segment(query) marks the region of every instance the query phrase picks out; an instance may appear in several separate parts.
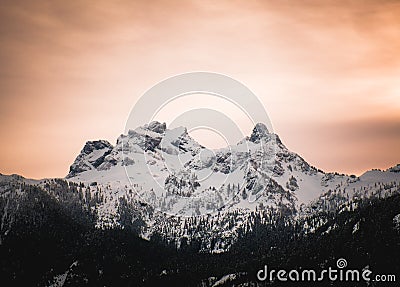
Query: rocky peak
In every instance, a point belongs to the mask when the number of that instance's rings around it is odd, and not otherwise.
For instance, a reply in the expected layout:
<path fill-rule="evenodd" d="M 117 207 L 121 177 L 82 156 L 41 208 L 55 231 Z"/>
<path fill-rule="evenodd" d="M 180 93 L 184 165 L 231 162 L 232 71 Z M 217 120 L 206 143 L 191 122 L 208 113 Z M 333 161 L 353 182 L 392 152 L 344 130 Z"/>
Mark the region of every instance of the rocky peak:
<path fill-rule="evenodd" d="M 84 147 L 81 152 L 82 153 L 89 154 L 96 150 L 100 150 L 105 148 L 109 148 L 112 149 L 113 147 L 108 141 L 104 140 L 99 140 L 95 141 L 87 141 Z"/>
<path fill-rule="evenodd" d="M 269 132 L 267 127 L 262 123 L 257 123 L 253 129 L 252 133 L 249 140 L 252 142 L 257 143 L 259 142 L 261 138 L 264 138 L 269 135 Z"/>
<path fill-rule="evenodd" d="M 67 178 L 71 178 L 77 174 L 82 172 L 95 169 L 101 165 L 104 161 L 106 156 L 112 152 L 113 147 L 108 141 L 104 140 L 99 140 L 95 141 L 90 141 L 86 142 L 86 143 L 78 156 L 70 167 L 69 174 L 68 172 Z"/>
<path fill-rule="evenodd" d="M 148 124 L 144 125 L 144 127 L 143 128 L 150 131 L 160 134 L 164 133 L 166 129 L 166 123 L 161 123 L 157 121 L 153 121 Z"/>

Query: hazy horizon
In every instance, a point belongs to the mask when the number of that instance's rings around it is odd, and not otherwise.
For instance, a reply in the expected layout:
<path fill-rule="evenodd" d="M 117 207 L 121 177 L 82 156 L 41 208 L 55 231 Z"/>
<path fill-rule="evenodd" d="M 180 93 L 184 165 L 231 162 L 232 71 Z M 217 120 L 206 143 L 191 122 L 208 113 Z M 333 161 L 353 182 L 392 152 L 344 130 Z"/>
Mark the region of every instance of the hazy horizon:
<path fill-rule="evenodd" d="M 20 174 L 29 178 L 63 177 L 87 140 L 105 139 L 113 144 L 124 129 L 129 112 L 141 95 L 159 81 L 174 75 L 192 71 L 210 71 L 225 74 L 243 83 L 255 93 L 268 111 L 274 130 L 290 150 L 296 152 L 312 165 L 323 170 L 358 175 L 372 168 L 386 169 L 400 162 L 400 3 L 396 1 L 354 0 L 350 1 L 334 0 L 321 1 L 309 0 L 290 2 L 274 0 L 266 1 L 151 1 L 97 1 L 91 4 L 86 1 L 63 2 L 55 1 L 19 1 L 3 0 L 0 12 L 0 111 L 1 127 L 0 174 Z M 228 105 L 215 103 L 199 98 L 197 102 L 182 102 L 159 115 L 167 122 L 194 105 L 217 107 L 243 124 L 244 133 L 249 136 L 252 127 L 241 119 Z M 200 133 L 197 137 L 201 143 L 218 146 L 221 142 L 210 142 L 210 137 Z"/>

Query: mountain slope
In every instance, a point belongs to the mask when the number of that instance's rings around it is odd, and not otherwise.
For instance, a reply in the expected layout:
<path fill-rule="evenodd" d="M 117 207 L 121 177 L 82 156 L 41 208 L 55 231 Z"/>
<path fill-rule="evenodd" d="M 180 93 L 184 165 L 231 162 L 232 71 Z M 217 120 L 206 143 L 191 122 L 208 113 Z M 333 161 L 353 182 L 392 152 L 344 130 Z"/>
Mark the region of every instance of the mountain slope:
<path fill-rule="evenodd" d="M 221 254 L 198 253 L 198 242 L 183 242 L 179 250 L 158 237 L 148 242 L 137 237 L 135 229 L 125 228 L 99 229 L 94 227 L 96 220 L 95 204 L 103 199 L 90 198 L 87 187 L 62 180 L 49 180 L 27 184 L 22 177 L 2 177 L 2 190 L 8 189 L 8 196 L 0 196 L 1 218 L 7 217 L 13 221 L 0 245 L 0 277 L 3 286 L 200 286 L 204 287 L 219 286 L 265 286 L 263 282 L 257 281 L 256 274 L 266 263 L 270 268 L 296 269 L 307 267 L 319 269 L 335 266 L 337 258 L 345 258 L 352 268 L 362 269 L 369 268 L 376 274 L 399 274 L 399 258 L 392 254 L 398 254 L 400 243 L 400 197 L 398 192 L 385 198 L 359 199 L 345 204 L 349 209 L 340 209 L 335 212 L 320 211 L 292 222 L 283 214 L 277 217 L 274 224 L 264 223 L 259 216 L 254 216 L 253 229 L 245 234 L 240 234 L 229 250 Z M 343 282 L 323 281 L 312 286 L 348 286 Z M 291 283 L 267 282 L 269 286 L 284 286 Z M 309 282 L 295 282 L 294 286 L 310 286 Z M 352 286 L 366 286 L 364 282 L 351 282 Z M 43 190 L 42 185 L 47 185 L 48 190 Z"/>

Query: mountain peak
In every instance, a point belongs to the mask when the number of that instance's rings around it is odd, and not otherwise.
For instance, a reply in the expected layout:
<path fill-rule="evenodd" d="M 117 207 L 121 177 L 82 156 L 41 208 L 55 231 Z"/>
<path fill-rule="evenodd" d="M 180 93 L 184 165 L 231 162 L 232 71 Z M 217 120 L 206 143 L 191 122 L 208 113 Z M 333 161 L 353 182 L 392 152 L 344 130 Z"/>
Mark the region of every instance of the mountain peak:
<path fill-rule="evenodd" d="M 157 121 L 153 121 L 148 124 L 145 124 L 143 127 L 144 129 L 161 134 L 165 132 L 166 128 L 166 123 L 161 123 Z"/>
<path fill-rule="evenodd" d="M 261 123 L 257 123 L 253 129 L 252 133 L 249 140 L 252 142 L 256 143 L 259 142 L 260 139 L 265 137 L 270 134 L 265 124 Z"/>
<path fill-rule="evenodd" d="M 70 166 L 70 170 L 66 178 L 70 178 L 82 172 L 95 169 L 99 167 L 104 161 L 106 156 L 112 152 L 113 147 L 108 141 L 104 140 L 98 140 L 94 141 L 87 141 L 84 146 L 77 158 L 75 159 L 74 163 Z"/>
<path fill-rule="evenodd" d="M 112 146 L 108 141 L 104 140 L 97 140 L 93 141 L 87 141 L 82 151 L 83 152 L 87 154 L 89 154 L 93 152 L 95 150 L 100 150 L 106 148 L 112 148 Z"/>

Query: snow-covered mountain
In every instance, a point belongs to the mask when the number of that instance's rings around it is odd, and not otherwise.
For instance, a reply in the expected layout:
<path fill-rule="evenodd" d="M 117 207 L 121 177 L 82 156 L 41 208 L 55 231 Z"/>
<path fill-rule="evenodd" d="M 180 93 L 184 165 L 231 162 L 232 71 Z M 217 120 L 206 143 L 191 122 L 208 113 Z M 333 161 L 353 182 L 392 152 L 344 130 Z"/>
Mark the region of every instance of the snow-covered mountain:
<path fill-rule="evenodd" d="M 332 180 L 327 180 L 326 174 L 311 166 L 298 155 L 288 150 L 276 134 L 269 133 L 264 124 L 257 124 L 250 136 L 240 141 L 237 145 L 214 151 L 205 148 L 190 137 L 184 127 L 168 130 L 164 124 L 153 122 L 148 125 L 132 130 L 126 135 L 120 135 L 114 148 L 106 141 L 87 142 L 85 146 L 71 167 L 67 178 L 72 181 L 95 182 L 102 184 L 109 184 L 115 187 L 131 185 L 142 199 L 161 211 L 188 216 L 214 212 L 219 209 L 242 208 L 253 210 L 261 203 L 268 205 L 273 204 L 273 198 L 266 198 L 279 190 L 293 204 L 306 203 L 326 190 L 333 187 Z M 198 210 L 188 207 L 194 204 L 199 204 Z M 338 175 L 331 175 L 330 179 L 338 177 Z M 239 196 L 234 202 L 235 194 Z"/>
<path fill-rule="evenodd" d="M 218 150 L 210 150 L 202 146 L 189 136 L 185 127 L 167 129 L 165 124 L 154 122 L 129 131 L 127 135 L 121 135 L 114 147 L 105 141 L 87 142 L 71 167 L 67 177 L 69 181 L 83 183 L 90 187 L 91 192 L 103 192 L 105 200 L 97 206 L 99 218 L 98 226 L 119 225 L 119 209 L 123 198 L 124 206 L 136 210 L 136 214 L 132 220 L 143 218 L 142 237 L 150 237 L 157 232 L 173 241 L 185 237 L 190 240 L 194 238 L 209 239 L 204 248 L 212 248 L 216 251 L 224 249 L 238 234 L 250 230 L 255 217 L 259 217 L 266 222 L 273 223 L 276 216 L 286 215 L 290 220 L 318 209 L 339 205 L 354 198 L 373 196 L 385 185 L 391 184 L 397 191 L 400 180 L 398 166 L 386 171 L 370 171 L 359 177 L 335 173 L 326 173 L 308 164 L 301 156 L 288 150 L 277 135 L 269 132 L 264 124 L 258 123 L 254 128 L 252 134 L 235 145 Z M 331 204 L 325 203 L 329 197 Z"/>
<path fill-rule="evenodd" d="M 201 243 L 202 249 L 214 252 L 224 251 L 241 235 L 251 231 L 256 221 L 272 225 L 278 217 L 293 221 L 320 211 L 333 211 L 347 207 L 355 200 L 368 197 L 382 197 L 399 191 L 400 183 L 399 165 L 385 171 L 371 170 L 359 177 L 335 173 L 326 173 L 308 164 L 301 156 L 288 150 L 277 135 L 269 132 L 264 124 L 258 123 L 254 128 L 251 135 L 232 146 L 217 150 L 210 150 L 196 142 L 183 127 L 168 130 L 165 123 L 153 122 L 147 125 L 132 130 L 118 138 L 115 146 L 104 140 L 87 142 L 71 166 L 66 178 L 70 185 L 82 190 L 81 201 L 97 214 L 97 227 L 136 227 L 142 237 L 147 239 L 157 235 L 179 246 L 183 239 L 189 242 L 197 240 Z M 13 185 L 16 191 L 19 183 L 41 186 L 50 194 L 60 198 L 60 192 L 56 192 L 63 183 L 50 180 L 29 181 L 17 176 L 1 176 L 1 196 L 9 196 Z"/>

